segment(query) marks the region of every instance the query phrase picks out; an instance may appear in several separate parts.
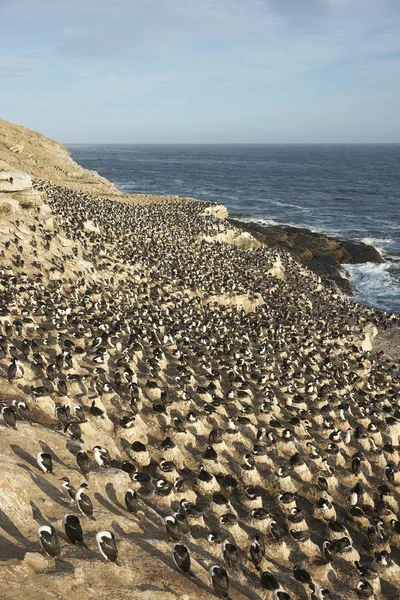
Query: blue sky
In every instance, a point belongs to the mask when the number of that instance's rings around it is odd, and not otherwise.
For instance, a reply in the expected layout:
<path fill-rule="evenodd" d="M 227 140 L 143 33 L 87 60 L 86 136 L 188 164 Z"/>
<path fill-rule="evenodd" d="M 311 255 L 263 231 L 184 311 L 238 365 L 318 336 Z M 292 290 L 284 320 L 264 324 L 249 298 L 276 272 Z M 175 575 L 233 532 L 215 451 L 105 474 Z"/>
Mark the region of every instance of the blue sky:
<path fill-rule="evenodd" d="M 400 142 L 400 0 L 0 0 L 0 117 L 39 131 L 62 142 L 135 143 L 227 143 Z"/>

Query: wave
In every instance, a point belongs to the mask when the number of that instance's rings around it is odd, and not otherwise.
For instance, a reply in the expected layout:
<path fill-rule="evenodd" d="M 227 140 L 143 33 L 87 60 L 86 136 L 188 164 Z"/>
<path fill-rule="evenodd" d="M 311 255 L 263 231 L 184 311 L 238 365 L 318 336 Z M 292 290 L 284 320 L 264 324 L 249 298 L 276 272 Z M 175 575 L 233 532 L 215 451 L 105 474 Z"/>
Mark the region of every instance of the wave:
<path fill-rule="evenodd" d="M 129 189 L 136 186 L 137 185 L 135 181 L 128 181 L 130 182 L 125 182 L 123 183 L 119 182 L 115 182 L 114 185 L 121 191 L 125 191 L 123 190 Z"/>
<path fill-rule="evenodd" d="M 378 191 L 376 190 L 368 189 L 346 188 L 334 188 L 332 189 L 321 189 L 320 191 L 325 194 L 337 194 L 344 195 L 348 194 L 357 195 L 364 195 L 373 196 L 377 195 Z"/>
<path fill-rule="evenodd" d="M 379 264 L 371 263 L 363 264 L 346 264 L 342 265 L 348 273 L 351 283 L 355 286 L 356 292 L 353 299 L 361 302 L 370 306 L 374 306 L 385 310 L 385 307 L 389 305 L 400 313 L 400 286 L 396 285 L 395 279 L 390 273 L 391 263 L 385 263 Z"/>
<path fill-rule="evenodd" d="M 260 225 L 271 226 L 293 227 L 300 229 L 306 229 L 317 233 L 324 234 L 334 237 L 340 237 L 341 234 L 337 230 L 326 227 L 319 226 L 315 224 L 305 223 L 296 221 L 292 221 L 278 220 L 274 218 L 268 218 L 252 216 L 248 216 L 244 217 L 238 218 L 238 220 L 249 223 L 256 223 Z"/>
<path fill-rule="evenodd" d="M 295 204 L 289 203 L 279 202 L 281 201 L 271 199 L 267 199 L 267 203 L 277 206 L 278 206 L 286 208 L 293 208 L 307 212 L 311 211 L 310 210 L 309 208 Z"/>
<path fill-rule="evenodd" d="M 393 249 L 391 247 L 394 241 L 390 238 L 366 237 L 364 237 L 359 240 L 364 243 L 372 246 L 385 258 L 389 258 L 389 251 Z"/>

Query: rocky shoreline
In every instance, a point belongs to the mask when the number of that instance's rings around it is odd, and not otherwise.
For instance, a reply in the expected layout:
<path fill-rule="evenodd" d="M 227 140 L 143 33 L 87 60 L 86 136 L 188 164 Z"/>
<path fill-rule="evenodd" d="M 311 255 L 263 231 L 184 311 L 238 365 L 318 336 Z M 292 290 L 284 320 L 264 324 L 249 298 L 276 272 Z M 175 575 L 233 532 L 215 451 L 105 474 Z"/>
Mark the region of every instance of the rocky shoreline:
<path fill-rule="evenodd" d="M 330 286 L 337 286 L 340 290 L 348 295 L 353 295 L 353 289 L 350 281 L 345 275 L 345 264 L 360 264 L 369 262 L 378 264 L 386 262 L 374 246 L 363 243 L 343 240 L 321 233 L 314 232 L 309 229 L 289 226 L 282 226 L 278 225 L 268 226 L 253 222 L 247 222 L 229 217 L 228 222 L 243 231 L 249 233 L 259 242 L 268 246 L 280 248 L 290 252 L 294 257 L 315 273 L 320 276 L 323 282 Z"/>

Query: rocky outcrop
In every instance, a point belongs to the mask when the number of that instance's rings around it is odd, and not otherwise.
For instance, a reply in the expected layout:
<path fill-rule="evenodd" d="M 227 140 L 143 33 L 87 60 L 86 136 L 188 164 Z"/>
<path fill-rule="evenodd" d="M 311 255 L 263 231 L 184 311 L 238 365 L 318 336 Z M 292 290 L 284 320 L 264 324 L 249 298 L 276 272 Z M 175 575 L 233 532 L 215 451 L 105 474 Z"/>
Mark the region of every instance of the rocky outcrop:
<path fill-rule="evenodd" d="M 11 215 L 19 209 L 19 202 L 11 197 L 6 197 L 2 199 L 0 195 L 0 219 Z"/>
<path fill-rule="evenodd" d="M 241 231 L 235 228 L 236 229 L 229 229 L 225 231 L 217 233 L 212 236 L 203 236 L 204 241 L 211 243 L 219 242 L 231 244 L 236 246 L 243 250 L 252 250 L 256 249 L 262 245 L 259 241 L 254 238 L 250 233 Z"/>
<path fill-rule="evenodd" d="M 204 212 L 205 217 L 206 216 L 213 216 L 220 219 L 224 219 L 228 217 L 229 214 L 227 209 L 224 205 L 216 204 L 217 205 L 207 207 Z"/>
<path fill-rule="evenodd" d="M 274 246 L 290 251 L 294 257 L 301 260 L 306 266 L 319 275 L 324 282 L 331 285 L 336 284 L 341 290 L 350 295 L 352 294 L 352 287 L 341 266 L 347 264 L 355 264 L 368 262 L 381 263 L 385 262 L 381 255 L 373 246 L 360 242 L 345 241 L 323 234 L 314 232 L 308 229 L 285 226 L 266 226 L 255 223 L 248 223 L 229 218 L 229 222 L 242 231 L 249 232 L 258 241 L 269 246 Z"/>
<path fill-rule="evenodd" d="M 360 346 L 364 352 L 370 352 L 373 348 L 373 344 L 374 340 L 378 334 L 378 330 L 376 326 L 372 324 L 368 324 L 364 330 L 364 339 L 361 339 Z"/>
<path fill-rule="evenodd" d="M 285 269 L 279 256 L 278 256 L 272 266 L 267 272 L 267 274 L 269 274 L 279 279 L 285 279 Z"/>
<path fill-rule="evenodd" d="M 68 150 L 60 144 L 26 128 L 0 120 L 0 170 L 8 171 L 11 176 L 16 172 L 25 171 L 25 176 L 50 180 L 54 183 L 72 189 L 84 191 L 91 194 L 111 198 L 122 196 L 121 192 L 110 182 L 95 172 L 86 170 L 73 161 Z M 5 185 L 4 191 L 17 191 L 15 185 L 2 181 L 0 176 L 0 188 Z M 24 185 L 17 190 L 27 189 L 28 185 Z M 16 184 L 18 177 L 13 177 Z"/>
<path fill-rule="evenodd" d="M 85 232 L 92 233 L 100 234 L 100 230 L 98 226 L 95 225 L 92 221 L 88 220 L 84 223 L 83 227 Z"/>
<path fill-rule="evenodd" d="M 32 189 L 32 180 L 29 174 L 25 172 L 17 171 L 0 171 L 0 192 L 17 192 L 28 189 Z"/>
<path fill-rule="evenodd" d="M 28 173 L 21 171 L 0 171 L 0 214 L 10 214 L 15 211 L 15 203 L 24 208 L 36 207 L 42 205 L 46 196 L 44 192 L 33 189 L 32 179 Z M 12 210 L 9 209 L 12 205 Z"/>

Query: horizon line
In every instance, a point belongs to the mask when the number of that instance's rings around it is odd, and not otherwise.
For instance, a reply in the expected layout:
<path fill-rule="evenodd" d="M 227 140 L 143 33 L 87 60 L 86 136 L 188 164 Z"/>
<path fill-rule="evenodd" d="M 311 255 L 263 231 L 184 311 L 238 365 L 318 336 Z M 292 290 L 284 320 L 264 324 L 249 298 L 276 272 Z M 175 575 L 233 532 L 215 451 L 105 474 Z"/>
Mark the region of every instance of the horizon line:
<path fill-rule="evenodd" d="M 391 146 L 400 145 L 400 141 L 398 142 L 61 142 L 64 146 L 85 145 L 101 145 L 130 146 L 134 145 L 139 146 Z"/>

